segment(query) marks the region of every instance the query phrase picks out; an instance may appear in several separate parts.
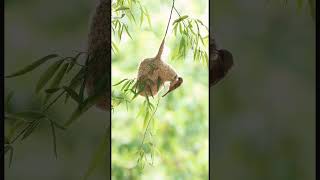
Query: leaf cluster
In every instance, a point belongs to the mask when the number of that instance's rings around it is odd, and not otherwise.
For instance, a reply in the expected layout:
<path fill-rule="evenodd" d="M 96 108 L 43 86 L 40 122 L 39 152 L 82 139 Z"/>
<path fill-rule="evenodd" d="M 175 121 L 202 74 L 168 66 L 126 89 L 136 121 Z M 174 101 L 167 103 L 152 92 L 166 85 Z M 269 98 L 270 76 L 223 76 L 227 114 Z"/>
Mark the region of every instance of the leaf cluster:
<path fill-rule="evenodd" d="M 112 3 L 112 26 L 111 26 L 114 37 L 117 37 L 119 41 L 121 40 L 124 32 L 128 35 L 127 36 L 133 39 L 130 33 L 129 29 L 128 22 L 131 22 L 131 24 L 138 24 L 139 22 L 140 27 L 143 25 L 144 19 L 148 19 L 147 20 L 149 27 L 151 27 L 151 19 L 148 10 L 143 6 L 139 0 L 118 0 Z M 119 49 L 116 44 L 114 40 L 112 40 L 112 49 L 114 53 L 118 53 Z M 138 21 L 138 16 L 140 17 Z"/>
<path fill-rule="evenodd" d="M 57 151 L 57 147 L 56 128 L 63 130 L 65 130 L 65 128 L 52 119 L 42 112 L 34 111 L 13 112 L 9 112 L 6 108 L 4 119 L 11 125 L 9 131 L 5 135 L 5 155 L 9 154 L 9 166 L 11 165 L 13 157 L 14 149 L 14 144 L 19 138 L 21 142 L 22 141 L 26 140 L 29 136 L 33 134 L 38 127 L 45 121 L 48 123 L 51 128 L 52 137 L 53 141 L 53 151 L 56 158 L 58 157 Z M 7 108 L 13 95 L 13 93 L 9 93 L 6 99 L 6 106 Z"/>
<path fill-rule="evenodd" d="M 204 64 L 208 65 L 208 58 L 209 60 L 208 53 L 208 34 L 204 35 L 202 35 L 203 30 L 204 31 L 208 33 L 208 29 L 201 20 L 197 19 L 190 18 L 188 15 L 183 15 L 185 16 L 181 16 L 173 22 L 173 27 L 174 35 L 178 38 L 180 39 L 179 43 L 173 51 L 172 55 L 172 59 L 184 59 L 187 55 L 189 49 L 192 49 L 193 53 L 193 57 L 194 61 L 203 63 Z"/>

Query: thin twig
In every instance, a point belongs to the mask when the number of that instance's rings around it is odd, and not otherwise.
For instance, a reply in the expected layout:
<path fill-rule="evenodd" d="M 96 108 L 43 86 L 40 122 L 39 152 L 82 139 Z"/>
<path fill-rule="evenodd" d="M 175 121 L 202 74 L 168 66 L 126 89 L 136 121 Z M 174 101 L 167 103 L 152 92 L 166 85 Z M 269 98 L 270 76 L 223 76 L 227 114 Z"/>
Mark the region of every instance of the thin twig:
<path fill-rule="evenodd" d="M 141 148 L 144 143 L 144 139 L 145 141 L 146 134 L 150 125 L 150 123 L 154 116 L 157 111 L 158 106 L 160 101 L 160 98 L 159 98 L 157 103 L 156 108 L 153 113 L 149 120 L 145 131 L 144 134 L 141 144 L 139 149 L 141 149 Z"/>
<path fill-rule="evenodd" d="M 173 12 L 175 0 L 173 0 L 172 7 L 171 8 L 170 15 L 166 29 L 164 37 L 164 40 L 167 34 L 171 19 L 172 15 L 172 10 Z"/>

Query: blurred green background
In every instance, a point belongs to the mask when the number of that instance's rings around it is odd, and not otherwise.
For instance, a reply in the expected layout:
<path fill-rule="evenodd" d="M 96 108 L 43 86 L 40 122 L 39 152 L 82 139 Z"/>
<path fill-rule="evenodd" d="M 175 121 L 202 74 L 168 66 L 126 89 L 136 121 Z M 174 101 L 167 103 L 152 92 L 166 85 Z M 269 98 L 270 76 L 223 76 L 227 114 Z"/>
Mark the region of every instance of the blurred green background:
<path fill-rule="evenodd" d="M 9 74 L 21 68 L 42 57 L 52 53 L 58 53 L 64 56 L 68 56 L 76 54 L 73 50 L 81 51 L 85 51 L 86 47 L 89 22 L 91 16 L 95 8 L 95 2 L 84 0 L 58 0 L 54 1 L 46 0 L 31 0 L 27 1 L 5 0 L 5 74 Z M 31 136 L 22 142 L 18 141 L 14 144 L 14 154 L 11 168 L 8 167 L 8 156 L 6 156 L 5 173 L 5 180 L 12 180 L 30 179 L 37 180 L 74 180 L 81 179 L 88 167 L 93 154 L 98 147 L 105 132 L 105 128 L 110 122 L 108 113 L 100 111 L 93 107 L 89 112 L 85 113 L 81 118 L 66 131 L 57 130 L 58 159 L 55 160 L 52 146 L 52 137 L 49 123 L 44 121 L 36 131 Z M 5 90 L 7 95 L 11 90 L 15 93 L 9 108 L 9 112 L 17 112 L 41 109 L 41 98 L 43 98 L 43 94 L 39 95 L 35 94 L 35 85 L 43 71 L 48 67 L 49 63 L 27 74 L 13 79 L 5 79 Z M 61 100 L 50 111 L 48 115 L 61 124 L 67 120 L 76 107 L 76 103 L 71 101 L 65 106 Z M 100 165 L 90 179 L 106 179 L 106 165 Z M 13 125 L 10 121 L 5 121 L 6 131 Z"/>
<path fill-rule="evenodd" d="M 307 1 L 303 1 L 303 7 L 299 11 L 296 5 L 296 1 L 288 1 L 287 5 L 282 1 L 275 0 L 271 1 L 263 0 L 254 1 L 250 0 L 216 0 L 210 2 L 210 31 L 215 33 L 216 39 L 220 48 L 228 49 L 233 53 L 235 65 L 224 81 L 210 89 L 210 162 L 211 178 L 227 180 L 315 180 L 315 43 L 315 23 L 310 15 Z"/>
<path fill-rule="evenodd" d="M 184 79 L 183 84 L 177 89 L 165 97 L 160 99 L 159 107 L 155 115 L 155 122 L 151 128 L 154 135 L 151 139 L 147 138 L 147 142 L 152 142 L 155 146 L 156 151 L 154 158 L 153 165 L 149 165 L 148 162 L 152 162 L 149 155 L 147 164 L 140 174 L 136 165 L 139 156 L 137 152 L 143 138 L 144 128 L 143 129 L 144 117 L 137 117 L 137 116 L 145 98 L 140 96 L 133 102 L 128 104 L 128 109 L 125 104 L 117 106 L 112 114 L 112 179 L 142 179 L 146 180 L 151 179 L 191 179 L 195 180 L 200 179 L 208 179 L 208 167 L 209 163 L 208 150 L 209 146 L 208 141 L 208 106 L 209 102 L 208 81 L 208 68 L 207 66 L 193 60 L 193 56 L 191 53 L 186 59 L 176 60 L 170 59 L 170 54 L 179 40 L 172 34 L 172 24 L 169 29 L 166 41 L 163 59 L 174 67 L 179 75 Z M 164 35 L 170 12 L 172 1 L 168 0 L 164 1 L 142 1 L 142 4 L 148 9 L 151 20 L 151 29 L 145 19 L 141 27 L 128 22 L 130 32 L 132 40 L 126 34 L 119 43 L 116 33 L 112 40 L 118 44 L 119 53 L 113 53 L 112 62 L 112 84 L 115 84 L 125 78 L 131 79 L 136 78 L 138 66 L 143 59 L 154 57 L 157 53 Z M 188 15 L 193 18 L 199 18 L 208 26 L 208 0 L 193 0 L 183 1 L 177 0 L 175 6 L 182 15 Z M 179 17 L 174 11 L 171 23 Z M 113 91 L 119 91 L 122 86 L 114 86 Z M 168 87 L 160 91 L 160 96 L 164 94 Z M 158 96 L 152 101 L 156 104 Z M 208 35 L 204 33 L 203 36 Z"/>

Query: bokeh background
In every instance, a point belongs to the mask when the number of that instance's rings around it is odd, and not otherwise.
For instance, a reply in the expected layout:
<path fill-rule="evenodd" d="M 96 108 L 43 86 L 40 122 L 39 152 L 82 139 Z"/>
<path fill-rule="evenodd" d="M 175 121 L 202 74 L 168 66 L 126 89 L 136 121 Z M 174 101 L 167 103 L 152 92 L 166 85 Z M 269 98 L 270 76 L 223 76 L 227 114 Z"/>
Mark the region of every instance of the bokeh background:
<path fill-rule="evenodd" d="M 210 89 L 210 161 L 211 179 L 235 180 L 315 180 L 315 43 L 315 23 L 310 15 L 307 1 L 303 1 L 303 7 L 300 11 L 296 5 L 296 1 L 290 1 L 285 5 L 284 1 L 250 0 L 216 0 L 210 2 L 210 19 L 211 31 L 215 33 L 216 39 L 220 48 L 228 49 L 233 53 L 235 65 L 226 78 L 216 86 Z"/>
<path fill-rule="evenodd" d="M 152 177 L 161 177 L 169 179 L 206 179 L 208 175 L 208 76 L 207 67 L 199 63 L 194 63 L 190 57 L 182 61 L 172 62 L 169 58 L 170 50 L 174 45 L 174 39 L 170 28 L 164 56 L 185 80 L 183 86 L 162 100 L 156 116 L 157 120 L 156 135 L 155 140 L 161 154 L 162 160 L 158 160 L 153 167 L 147 166 L 142 174 L 134 174 L 136 178 L 148 179 Z M 26 2 L 11 0 L 5 0 L 5 74 L 11 73 L 48 54 L 55 53 L 65 56 L 75 55 L 75 51 L 85 51 L 86 47 L 89 22 L 97 2 L 81 0 L 55 1 L 41 0 L 33 0 Z M 5 179 L 12 180 L 29 179 L 64 180 L 81 179 L 90 165 L 91 159 L 102 139 L 105 132 L 105 127 L 110 124 L 109 114 L 93 108 L 85 114 L 66 131 L 57 130 L 58 150 L 58 160 L 55 159 L 52 148 L 52 138 L 49 124 L 45 122 L 27 139 L 22 142 L 17 141 L 14 145 L 14 153 L 12 167 L 8 167 L 8 158 L 6 156 Z M 152 30 L 145 23 L 141 28 L 137 26 L 130 26 L 130 31 L 133 36 L 133 40 L 126 38 L 119 44 L 120 53 L 113 58 L 114 66 L 113 70 L 114 82 L 124 77 L 135 77 L 139 61 L 146 57 L 154 56 L 160 44 L 169 13 L 171 1 L 142 1 L 149 11 L 152 21 Z M 126 166 L 136 162 L 137 156 L 130 156 L 142 138 L 142 119 L 136 118 L 137 108 L 141 103 L 142 99 L 138 98 L 134 104 L 130 105 L 129 112 L 123 107 L 116 109 L 113 115 L 117 123 L 113 123 L 113 129 L 114 144 L 113 155 L 118 167 L 114 172 L 117 180 L 127 176 Z M 35 84 L 39 77 L 46 69 L 47 65 L 43 65 L 35 71 L 13 79 L 5 79 L 6 96 L 9 92 L 14 91 L 14 96 L 8 108 L 8 112 L 18 112 L 30 110 L 40 110 L 43 94 L 35 94 Z M 187 3 L 177 1 L 176 6 L 181 14 L 185 14 L 202 19 L 204 23 L 208 24 L 208 2 L 191 0 Z M 77 105 L 72 102 L 65 105 L 59 103 L 50 110 L 49 115 L 58 122 L 64 123 Z M 101 163 L 89 179 L 107 179 L 106 170 L 109 166 Z M 12 122 L 5 122 L 6 132 L 13 126 Z"/>
<path fill-rule="evenodd" d="M 184 79 L 183 84 L 177 89 L 164 98 L 160 98 L 159 106 L 155 116 L 154 125 L 150 127 L 154 135 L 151 139 L 146 140 L 155 144 L 154 164 L 149 166 L 148 162 L 152 162 L 149 155 L 145 166 L 141 174 L 135 166 L 139 157 L 137 153 L 143 137 L 144 130 L 143 126 L 144 122 L 144 117 L 137 117 L 141 107 L 145 98 L 140 96 L 134 101 L 128 104 L 128 107 L 124 104 L 117 106 L 112 114 L 112 178 L 117 179 L 142 179 L 146 180 L 153 179 L 200 179 L 208 179 L 209 175 L 208 138 L 208 130 L 209 126 L 208 121 L 209 98 L 208 81 L 208 66 L 194 61 L 192 54 L 181 60 L 174 60 L 170 59 L 170 55 L 176 44 L 179 39 L 175 37 L 172 30 L 172 26 L 170 26 L 166 41 L 163 59 L 174 67 L 179 75 Z M 128 22 L 129 29 L 132 39 L 126 35 L 119 42 L 117 36 L 113 36 L 113 41 L 118 44 L 119 52 L 113 54 L 112 61 L 112 84 L 116 84 L 123 79 L 127 78 L 129 79 L 136 78 L 138 66 L 143 59 L 154 57 L 157 53 L 164 35 L 170 12 L 172 0 L 164 0 L 160 1 L 142 1 L 144 6 L 148 9 L 151 20 L 151 29 L 145 19 L 141 27 L 132 23 Z M 199 18 L 208 26 L 208 0 L 176 0 L 175 6 L 182 15 L 188 15 L 193 18 Z M 174 11 L 170 25 L 178 16 Z M 120 90 L 122 86 L 114 86 L 113 89 L 116 92 Z M 161 96 L 166 92 L 167 87 L 160 92 Z M 158 97 L 155 97 L 154 103 L 156 104 Z M 204 33 L 203 36 L 208 35 Z"/>
<path fill-rule="evenodd" d="M 78 0 L 58 0 L 54 1 L 48 0 L 33 0 L 27 1 L 5 0 L 5 63 L 5 74 L 9 74 L 21 68 L 42 57 L 52 53 L 58 53 L 63 56 L 69 56 L 77 53 L 73 51 L 85 51 L 86 47 L 89 21 L 91 16 L 95 8 L 96 1 Z M 54 158 L 51 130 L 48 122 L 44 121 L 40 126 L 31 136 L 22 142 L 18 141 L 14 144 L 14 154 L 11 168 L 8 167 L 8 156 L 6 156 L 5 171 L 5 180 L 12 180 L 30 179 L 37 180 L 77 180 L 83 177 L 89 166 L 92 157 L 99 145 L 110 121 L 108 113 L 93 108 L 86 113 L 74 124 L 66 131 L 57 130 L 57 137 L 58 159 Z M 48 66 L 48 64 L 42 66 L 30 73 L 13 79 L 5 79 L 5 90 L 7 95 L 10 91 L 14 91 L 14 95 L 9 107 L 9 112 L 17 112 L 41 109 L 41 101 L 43 94 L 35 94 L 35 86 L 39 77 Z M 64 106 L 63 102 L 58 103 L 49 111 L 49 116 L 62 124 L 68 119 L 76 107 L 76 103 L 71 101 Z M 106 172 L 107 165 L 100 165 L 90 178 L 93 179 L 106 179 Z M 5 121 L 6 134 L 12 125 L 10 121 Z"/>

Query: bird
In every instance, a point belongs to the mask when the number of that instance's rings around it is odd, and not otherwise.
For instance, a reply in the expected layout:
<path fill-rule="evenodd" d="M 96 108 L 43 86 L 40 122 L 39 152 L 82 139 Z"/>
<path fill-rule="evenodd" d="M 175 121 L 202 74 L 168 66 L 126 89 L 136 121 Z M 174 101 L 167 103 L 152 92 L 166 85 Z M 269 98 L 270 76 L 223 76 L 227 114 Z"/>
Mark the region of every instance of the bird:
<path fill-rule="evenodd" d="M 212 38 L 210 45 L 210 62 L 209 75 L 209 79 L 210 87 L 212 87 L 225 77 L 228 72 L 232 67 L 234 63 L 233 58 L 233 56 L 231 52 L 225 49 L 217 49 L 216 45 L 214 40 Z"/>

